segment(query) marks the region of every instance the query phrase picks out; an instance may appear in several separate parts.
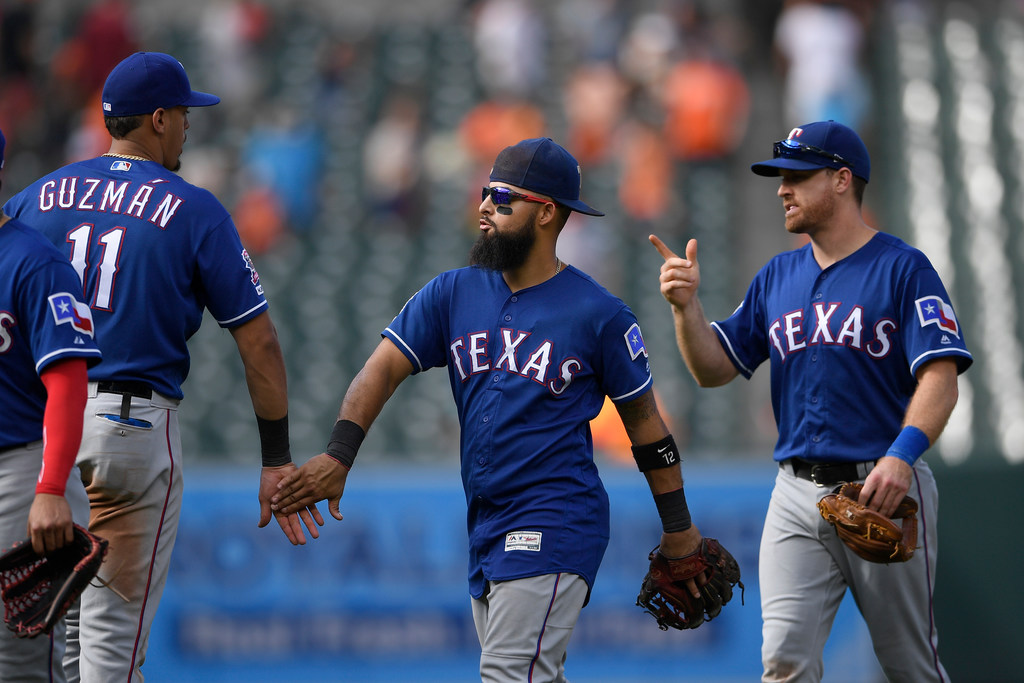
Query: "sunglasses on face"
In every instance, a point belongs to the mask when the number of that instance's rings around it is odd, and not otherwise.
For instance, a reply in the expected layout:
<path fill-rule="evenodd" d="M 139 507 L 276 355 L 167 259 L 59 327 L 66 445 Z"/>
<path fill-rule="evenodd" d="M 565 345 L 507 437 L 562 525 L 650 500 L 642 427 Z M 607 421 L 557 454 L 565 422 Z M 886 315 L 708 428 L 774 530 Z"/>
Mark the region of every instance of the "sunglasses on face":
<path fill-rule="evenodd" d="M 485 186 L 482 188 L 481 201 L 485 201 L 489 195 L 495 205 L 509 205 L 513 199 L 521 199 L 528 202 L 545 203 L 555 203 L 551 200 L 537 197 L 516 192 L 504 187 L 491 187 Z"/>
<path fill-rule="evenodd" d="M 773 148 L 773 158 L 784 157 L 790 157 L 801 153 L 814 155 L 829 159 L 845 166 L 852 168 L 853 164 L 837 154 L 832 153 L 817 147 L 789 139 L 780 141 L 774 143 Z"/>

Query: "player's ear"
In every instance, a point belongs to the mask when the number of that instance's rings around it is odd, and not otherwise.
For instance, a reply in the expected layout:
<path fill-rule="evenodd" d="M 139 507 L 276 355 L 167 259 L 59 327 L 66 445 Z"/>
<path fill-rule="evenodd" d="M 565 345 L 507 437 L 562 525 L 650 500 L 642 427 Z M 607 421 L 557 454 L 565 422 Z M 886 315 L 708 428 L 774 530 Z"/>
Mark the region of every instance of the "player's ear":
<path fill-rule="evenodd" d="M 834 185 L 837 192 L 847 192 L 852 191 L 854 177 L 851 170 L 847 167 L 843 167 L 835 170 L 832 175 Z"/>
<path fill-rule="evenodd" d="M 536 219 L 539 225 L 552 225 L 560 229 L 567 221 L 570 211 L 568 208 L 554 203 L 548 203 L 543 205 L 537 214 Z"/>
<path fill-rule="evenodd" d="M 163 133 L 166 128 L 166 119 L 167 111 L 162 108 L 157 108 L 150 116 L 150 121 L 154 130 L 158 133 Z"/>

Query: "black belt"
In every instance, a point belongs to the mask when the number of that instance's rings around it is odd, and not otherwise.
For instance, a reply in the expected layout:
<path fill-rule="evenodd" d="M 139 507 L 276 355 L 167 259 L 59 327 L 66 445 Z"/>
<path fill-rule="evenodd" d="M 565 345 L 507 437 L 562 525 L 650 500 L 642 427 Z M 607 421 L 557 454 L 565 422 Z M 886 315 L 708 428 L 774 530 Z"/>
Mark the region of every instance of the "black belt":
<path fill-rule="evenodd" d="M 811 481 L 817 485 L 823 487 L 864 479 L 878 461 L 873 460 L 858 462 L 833 463 L 808 461 L 800 458 L 790 458 L 780 463 L 780 467 L 790 470 L 796 477 Z"/>
<path fill-rule="evenodd" d="M 0 454 L 17 449 L 25 448 L 25 447 L 34 442 L 25 442 L 23 443 L 0 447 Z"/>
<path fill-rule="evenodd" d="M 147 383 L 139 381 L 99 381 L 97 384 L 98 391 L 105 393 L 113 393 L 132 396 L 145 399 L 152 399 L 153 390 Z"/>
<path fill-rule="evenodd" d="M 109 393 L 120 394 L 122 397 L 120 416 L 123 419 L 127 419 L 130 414 L 131 398 L 134 397 L 145 399 L 151 399 L 153 394 L 152 388 L 144 382 L 138 381 L 99 381 L 97 384 L 97 391 L 101 393 Z"/>

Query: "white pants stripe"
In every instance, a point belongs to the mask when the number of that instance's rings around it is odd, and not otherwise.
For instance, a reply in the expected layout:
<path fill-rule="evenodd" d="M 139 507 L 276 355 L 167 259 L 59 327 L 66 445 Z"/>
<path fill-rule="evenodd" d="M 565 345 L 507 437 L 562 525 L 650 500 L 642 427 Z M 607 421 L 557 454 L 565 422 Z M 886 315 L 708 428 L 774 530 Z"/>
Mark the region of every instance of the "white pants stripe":
<path fill-rule="evenodd" d="M 560 573 L 499 582 L 489 582 L 489 592 L 479 600 L 473 599 L 473 615 L 481 647 L 480 672 L 482 683 L 567 683 L 564 671 L 567 646 L 588 592 L 588 585 L 576 574 Z"/>

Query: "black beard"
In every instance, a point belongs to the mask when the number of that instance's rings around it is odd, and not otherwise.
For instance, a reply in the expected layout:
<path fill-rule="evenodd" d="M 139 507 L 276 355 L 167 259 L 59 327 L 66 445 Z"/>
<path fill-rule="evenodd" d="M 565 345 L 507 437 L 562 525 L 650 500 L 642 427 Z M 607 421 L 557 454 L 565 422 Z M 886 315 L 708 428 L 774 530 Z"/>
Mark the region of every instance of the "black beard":
<path fill-rule="evenodd" d="M 513 231 L 500 232 L 494 228 L 487 233 L 482 233 L 472 247 L 469 255 L 470 265 L 497 271 L 515 270 L 525 263 L 536 241 L 535 219 L 531 215 L 521 227 Z"/>

